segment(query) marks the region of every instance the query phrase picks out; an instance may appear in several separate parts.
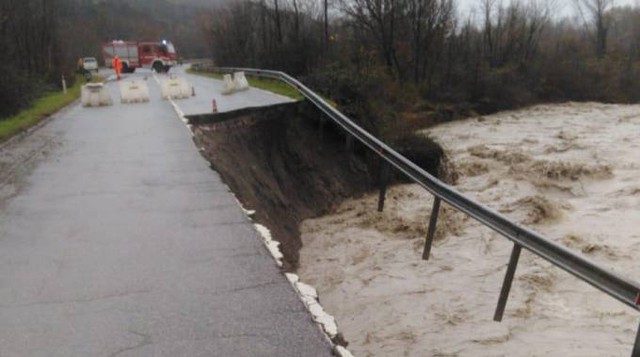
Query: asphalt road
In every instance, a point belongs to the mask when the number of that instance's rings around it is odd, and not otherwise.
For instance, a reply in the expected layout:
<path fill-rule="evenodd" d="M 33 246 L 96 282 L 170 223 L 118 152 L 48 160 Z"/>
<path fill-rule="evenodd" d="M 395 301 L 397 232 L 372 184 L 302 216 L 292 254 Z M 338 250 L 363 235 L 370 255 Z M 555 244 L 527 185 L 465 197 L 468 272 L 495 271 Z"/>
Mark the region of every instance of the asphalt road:
<path fill-rule="evenodd" d="M 88 109 L 76 104 L 60 113 L 32 134 L 0 149 L 0 356 L 330 356 L 330 347 L 263 245 L 257 233 L 226 186 L 195 149 L 189 131 L 177 117 L 169 102 L 161 100 L 157 83 L 148 76 L 152 101 L 140 104 L 119 104 L 117 87 L 110 83 L 114 106 Z M 221 110 L 280 102 L 286 99 L 255 90 L 226 97 L 219 95 L 220 82 L 188 76 L 196 90 L 197 97 L 177 102 L 186 113 L 209 111 L 214 96 Z M 150 74 L 136 73 L 137 79 Z"/>

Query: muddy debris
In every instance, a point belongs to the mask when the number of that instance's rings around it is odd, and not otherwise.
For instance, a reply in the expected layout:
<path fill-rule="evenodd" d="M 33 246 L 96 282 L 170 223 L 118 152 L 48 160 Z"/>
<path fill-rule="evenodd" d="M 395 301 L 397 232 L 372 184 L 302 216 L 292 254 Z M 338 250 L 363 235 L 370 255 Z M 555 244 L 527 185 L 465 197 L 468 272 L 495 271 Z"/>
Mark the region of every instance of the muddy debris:
<path fill-rule="evenodd" d="M 531 173 L 532 173 L 538 176 L 556 180 L 566 180 L 566 179 L 574 181 L 584 177 L 599 179 L 607 179 L 612 177 L 613 173 L 610 166 L 605 164 L 595 164 L 591 165 L 578 162 L 548 161 L 541 160 L 537 160 L 527 167 L 519 169 Z"/>
<path fill-rule="evenodd" d="M 596 243 L 589 240 L 581 236 L 574 234 L 568 234 L 563 237 L 562 241 L 567 247 L 579 250 L 584 254 L 589 255 L 602 255 L 612 260 L 617 260 L 623 257 L 624 255 L 617 251 L 609 245 L 600 243 Z"/>
<path fill-rule="evenodd" d="M 556 222 L 563 217 L 562 206 L 558 203 L 551 200 L 543 196 L 538 195 L 534 196 L 527 196 L 516 201 L 501 208 L 500 212 L 506 213 L 521 212 L 525 212 L 526 216 L 520 221 L 525 224 L 539 224 Z"/>
<path fill-rule="evenodd" d="M 529 162 L 533 160 L 531 156 L 522 152 L 518 150 L 505 150 L 493 149 L 486 145 L 476 145 L 467 149 L 470 155 L 484 159 L 491 159 L 505 163 L 509 165 L 512 165 L 525 162 Z"/>

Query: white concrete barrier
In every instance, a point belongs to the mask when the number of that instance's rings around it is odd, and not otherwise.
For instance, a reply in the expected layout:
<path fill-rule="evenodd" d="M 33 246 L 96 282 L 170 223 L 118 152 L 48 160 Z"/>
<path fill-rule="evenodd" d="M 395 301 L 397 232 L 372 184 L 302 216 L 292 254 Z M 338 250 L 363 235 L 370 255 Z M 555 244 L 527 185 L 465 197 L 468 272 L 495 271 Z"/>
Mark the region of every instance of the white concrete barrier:
<path fill-rule="evenodd" d="M 81 102 L 84 107 L 88 107 L 109 106 L 113 104 L 109 88 L 102 83 L 89 83 L 82 86 L 81 89 Z"/>
<path fill-rule="evenodd" d="M 237 72 L 235 73 L 234 74 L 234 82 L 236 90 L 237 91 L 241 91 L 248 90 L 249 88 L 249 84 L 247 80 L 244 72 Z"/>
<path fill-rule="evenodd" d="M 149 94 L 149 90 L 146 81 L 135 80 L 120 82 L 120 87 L 121 103 L 137 103 L 148 102 L 150 99 Z"/>
<path fill-rule="evenodd" d="M 229 74 L 225 74 L 223 78 L 224 84 L 223 82 L 223 87 L 222 94 L 228 95 L 234 93 L 236 90 L 235 83 L 232 78 L 233 77 Z"/>
<path fill-rule="evenodd" d="M 161 95 L 163 99 L 185 99 L 191 97 L 192 93 L 192 90 L 190 85 L 186 79 L 172 75 L 170 78 L 161 81 Z"/>

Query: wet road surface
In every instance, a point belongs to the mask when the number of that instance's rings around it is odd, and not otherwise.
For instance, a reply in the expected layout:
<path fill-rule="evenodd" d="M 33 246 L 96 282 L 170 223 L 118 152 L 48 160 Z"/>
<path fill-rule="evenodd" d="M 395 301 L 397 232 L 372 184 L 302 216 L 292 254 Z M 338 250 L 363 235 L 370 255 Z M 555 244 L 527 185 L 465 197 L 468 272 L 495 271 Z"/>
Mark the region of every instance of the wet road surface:
<path fill-rule="evenodd" d="M 161 99 L 157 83 L 149 76 L 150 103 L 120 104 L 117 87 L 110 83 L 114 106 L 88 109 L 74 103 L 35 132 L 0 149 L 0 357 L 25 356 L 329 356 L 331 348 L 261 242 L 259 236 L 221 179 L 198 153 L 184 124 L 178 119 L 170 103 Z M 254 90 L 225 97 L 218 94 L 222 83 L 189 75 L 198 97 L 175 102 L 188 114 L 210 109 L 211 97 L 216 96 L 220 110 L 280 102 L 285 99 Z"/>

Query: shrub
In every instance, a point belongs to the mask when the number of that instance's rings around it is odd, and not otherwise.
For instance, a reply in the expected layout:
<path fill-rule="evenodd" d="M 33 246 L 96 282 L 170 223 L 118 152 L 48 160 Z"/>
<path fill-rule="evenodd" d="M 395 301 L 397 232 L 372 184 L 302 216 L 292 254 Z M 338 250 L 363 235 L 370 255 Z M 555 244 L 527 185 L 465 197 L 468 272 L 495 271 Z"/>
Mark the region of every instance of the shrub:
<path fill-rule="evenodd" d="M 409 95 L 409 91 L 387 74 L 383 67 L 372 67 L 361 70 L 351 67 L 347 67 L 337 64 L 333 64 L 320 71 L 307 76 L 304 81 L 314 90 L 335 101 L 342 112 L 372 134 L 385 139 L 398 117 L 399 113 L 405 110 L 411 100 Z"/>
<path fill-rule="evenodd" d="M 446 182 L 455 183 L 457 177 L 454 169 L 447 157 L 443 148 L 437 143 L 428 137 L 414 133 L 407 134 L 396 138 L 392 143 L 394 149 L 418 166 L 434 176 Z"/>
<path fill-rule="evenodd" d="M 27 107 L 34 100 L 44 92 L 45 86 L 42 80 L 34 76 L 21 71 L 6 64 L 0 64 L 0 73 L 3 73 L 3 77 L 0 83 L 0 120 L 8 117 Z"/>

